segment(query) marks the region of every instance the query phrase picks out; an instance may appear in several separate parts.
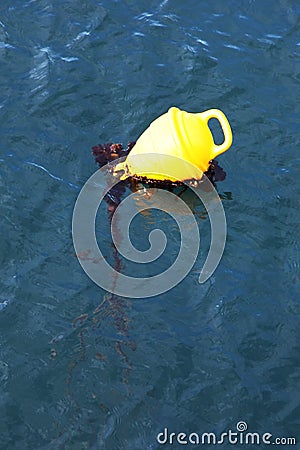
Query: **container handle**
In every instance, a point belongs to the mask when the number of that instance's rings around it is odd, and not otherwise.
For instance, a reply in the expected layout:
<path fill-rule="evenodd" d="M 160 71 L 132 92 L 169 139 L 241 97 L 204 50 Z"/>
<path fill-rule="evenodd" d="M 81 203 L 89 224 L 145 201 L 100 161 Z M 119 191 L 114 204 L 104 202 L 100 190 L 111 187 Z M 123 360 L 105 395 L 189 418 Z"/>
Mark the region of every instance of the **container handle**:
<path fill-rule="evenodd" d="M 200 113 L 203 119 L 204 118 L 207 122 L 212 118 L 216 118 L 219 122 L 221 126 L 224 136 L 224 140 L 222 144 L 218 145 L 214 143 L 214 146 L 213 151 L 214 157 L 216 157 L 227 150 L 231 146 L 232 142 L 232 131 L 229 123 L 227 118 L 223 112 L 217 109 L 211 109 Z"/>

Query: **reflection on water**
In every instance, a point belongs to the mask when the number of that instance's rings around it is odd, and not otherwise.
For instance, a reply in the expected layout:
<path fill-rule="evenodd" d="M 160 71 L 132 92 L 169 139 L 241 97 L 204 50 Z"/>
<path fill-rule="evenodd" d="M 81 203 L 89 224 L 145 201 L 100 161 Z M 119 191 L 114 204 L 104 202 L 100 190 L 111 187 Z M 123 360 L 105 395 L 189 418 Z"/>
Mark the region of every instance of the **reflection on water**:
<path fill-rule="evenodd" d="M 299 235 L 298 188 L 299 22 L 299 5 L 291 0 L 257 2 L 252 0 L 207 3 L 170 1 L 81 2 L 15 1 L 3 0 L 0 20 L 1 98 L 0 210 L 1 214 L 0 377 L 1 448 L 6 449 L 118 449 L 159 448 L 155 436 L 165 427 L 178 432 L 222 432 L 245 419 L 250 431 L 269 432 L 276 436 L 297 436 L 299 417 L 298 397 L 299 385 Z M 94 286 L 81 269 L 74 254 L 71 238 L 71 213 L 80 188 L 96 168 L 89 149 L 96 142 L 127 142 L 137 138 L 153 119 L 174 105 L 193 112 L 217 107 L 227 114 L 234 130 L 234 147 L 219 159 L 228 176 L 218 187 L 226 213 L 228 229 L 227 245 L 222 261 L 212 278 L 202 286 L 197 281 L 206 253 L 206 241 L 210 227 L 201 207 L 195 207 L 204 243 L 192 273 L 169 293 L 146 300 L 118 299 Z M 112 259 L 108 212 L 104 207 L 100 221 L 103 250 Z M 161 224 L 171 231 L 171 245 L 165 260 L 175 258 L 179 237 L 174 225 L 160 217 Z M 135 224 L 137 244 L 143 246 L 147 226 L 140 216 Z"/>

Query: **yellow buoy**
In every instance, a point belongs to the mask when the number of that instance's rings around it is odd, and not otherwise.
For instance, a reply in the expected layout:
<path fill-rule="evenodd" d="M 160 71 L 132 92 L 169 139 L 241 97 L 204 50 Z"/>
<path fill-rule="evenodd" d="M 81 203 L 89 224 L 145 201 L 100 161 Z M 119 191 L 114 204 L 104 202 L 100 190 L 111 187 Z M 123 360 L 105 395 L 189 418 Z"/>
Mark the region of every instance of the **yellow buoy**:
<path fill-rule="evenodd" d="M 125 174 L 120 179 L 130 176 L 145 177 L 156 180 L 166 180 L 165 172 L 173 175 L 166 178 L 171 181 L 182 181 L 192 179 L 200 179 L 209 166 L 209 162 L 228 149 L 232 143 L 232 132 L 228 121 L 224 113 L 217 109 L 212 109 L 199 113 L 189 113 L 172 106 L 166 113 L 154 120 L 138 139 L 135 145 L 123 163 L 117 164 L 115 171 L 125 170 Z M 218 119 L 224 135 L 224 142 L 218 146 L 214 141 L 213 136 L 208 125 L 208 121 L 213 118 Z M 150 154 L 156 157 L 146 158 Z M 143 156 L 136 158 L 137 154 Z M 169 166 L 166 168 L 166 161 Z M 165 158 L 171 156 L 174 158 Z"/>

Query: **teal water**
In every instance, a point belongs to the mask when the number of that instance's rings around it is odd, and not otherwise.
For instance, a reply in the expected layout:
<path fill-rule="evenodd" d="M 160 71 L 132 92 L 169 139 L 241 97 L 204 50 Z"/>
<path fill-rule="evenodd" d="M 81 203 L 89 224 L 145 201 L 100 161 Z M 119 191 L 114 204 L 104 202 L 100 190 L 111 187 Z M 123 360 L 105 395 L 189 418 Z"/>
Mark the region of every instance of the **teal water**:
<path fill-rule="evenodd" d="M 222 432 L 235 429 L 238 421 L 246 421 L 249 431 L 299 439 L 300 406 L 299 271 L 299 125 L 300 37 L 299 3 L 291 0 L 195 1 L 98 1 L 3 0 L 0 7 L 0 125 L 1 129 L 0 162 L 1 259 L 0 300 L 0 448 L 4 450 L 108 449 L 140 449 L 183 448 L 178 444 L 159 445 L 155 437 L 166 427 L 172 432 Z M 227 217 L 228 233 L 224 257 L 212 278 L 203 285 L 197 284 L 203 255 L 187 278 L 171 291 L 152 299 L 114 301 L 85 275 L 74 255 L 71 232 L 72 209 L 81 187 L 96 168 L 90 148 L 99 142 L 124 142 L 134 140 L 152 120 L 174 105 L 193 112 L 218 107 L 227 114 L 234 132 L 234 145 L 218 160 L 228 174 L 225 181 L 217 185 Z M 103 247 L 110 251 L 109 228 L 103 224 Z M 203 220 L 202 230 L 209 232 L 207 221 Z M 140 217 L 140 231 L 148 227 Z M 232 447 L 245 448 L 241 443 Z"/>

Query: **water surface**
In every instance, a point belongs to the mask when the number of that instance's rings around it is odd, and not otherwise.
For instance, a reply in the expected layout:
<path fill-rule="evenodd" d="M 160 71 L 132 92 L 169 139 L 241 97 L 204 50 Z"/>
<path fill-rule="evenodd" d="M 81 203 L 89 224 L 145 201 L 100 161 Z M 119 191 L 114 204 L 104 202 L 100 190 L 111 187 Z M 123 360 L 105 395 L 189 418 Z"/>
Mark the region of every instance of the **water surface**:
<path fill-rule="evenodd" d="M 299 75 L 300 69 L 299 4 L 291 0 L 270 1 L 143 1 L 15 1 L 3 0 L 0 9 L 0 117 L 1 135 L 0 158 L 1 261 L 0 296 L 0 449 L 131 449 L 182 448 L 179 444 L 160 446 L 155 437 L 166 427 L 173 432 L 220 432 L 236 428 L 237 421 L 247 421 L 249 431 L 299 437 L 299 194 Z M 89 148 L 99 142 L 124 142 L 134 140 L 151 121 L 173 105 L 193 112 L 217 107 L 227 114 L 234 132 L 234 145 L 218 160 L 227 172 L 227 179 L 218 185 L 227 217 L 228 236 L 225 254 L 214 276 L 202 286 L 197 281 L 205 256 L 201 254 L 191 274 L 172 291 L 150 300 L 113 299 L 87 278 L 74 255 L 71 233 L 71 215 L 80 188 L 96 168 Z M 103 248 L 111 251 L 107 217 L 103 211 Z M 140 244 L 149 231 L 148 223 L 139 217 Z M 177 249 L 179 236 L 175 232 L 169 254 L 171 259 Z M 209 234 L 209 221 L 199 218 L 200 232 Z"/>

